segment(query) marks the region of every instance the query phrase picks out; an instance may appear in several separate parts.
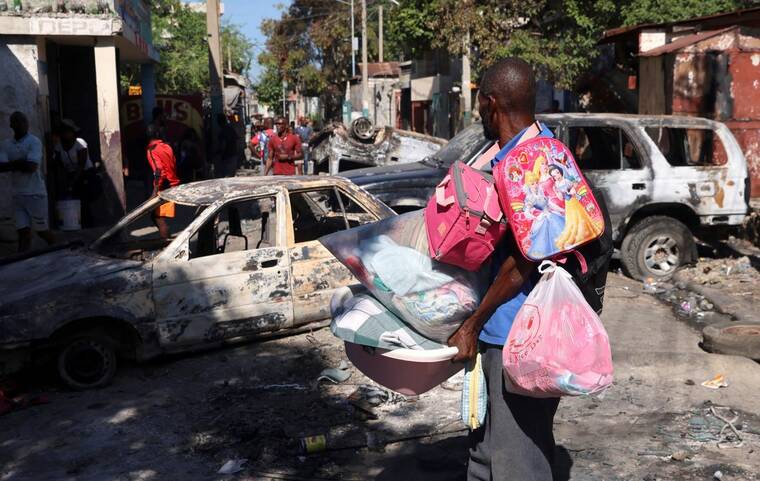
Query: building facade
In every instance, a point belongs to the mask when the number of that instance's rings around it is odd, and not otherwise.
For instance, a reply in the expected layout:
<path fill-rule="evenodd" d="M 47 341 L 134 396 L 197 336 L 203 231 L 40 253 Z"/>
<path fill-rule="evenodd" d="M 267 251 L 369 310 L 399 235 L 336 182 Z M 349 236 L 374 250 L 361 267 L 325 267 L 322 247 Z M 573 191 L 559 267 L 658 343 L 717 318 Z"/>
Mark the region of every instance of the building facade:
<path fill-rule="evenodd" d="M 153 65 L 160 59 L 152 44 L 150 10 L 146 0 L 33 0 L 21 2 L 19 7 L 0 11 L 0 63 L 3 73 L 0 78 L 0 140 L 13 135 L 7 124 L 12 111 L 21 111 L 29 117 L 31 132 L 44 142 L 47 162 L 52 148 L 52 132 L 60 119 L 71 119 L 81 128 L 80 136 L 88 143 L 91 159 L 102 164 L 103 196 L 98 215 L 103 222 L 113 220 L 123 215 L 126 204 L 123 175 L 123 161 L 121 141 L 119 79 L 120 67 L 127 62 L 141 64 L 143 98 L 149 112 L 155 102 Z M 0 200 L 0 212 L 9 207 L 8 189 L 3 189 Z"/>

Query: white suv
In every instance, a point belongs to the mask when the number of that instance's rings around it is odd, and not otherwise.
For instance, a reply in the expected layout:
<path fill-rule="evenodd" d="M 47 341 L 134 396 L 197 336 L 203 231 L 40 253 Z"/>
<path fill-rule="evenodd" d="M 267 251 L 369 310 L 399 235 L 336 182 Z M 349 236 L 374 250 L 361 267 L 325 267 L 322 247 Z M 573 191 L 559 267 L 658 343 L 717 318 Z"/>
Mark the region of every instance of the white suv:
<path fill-rule="evenodd" d="M 709 227 L 724 225 L 740 225 L 747 214 L 749 191 L 747 164 L 739 145 L 730 130 L 722 123 L 694 117 L 628 115 L 616 114 L 555 114 L 542 116 L 542 120 L 554 128 L 557 136 L 568 145 L 583 171 L 605 198 L 611 218 L 614 238 L 619 244 L 622 263 L 628 274 L 635 278 L 668 277 L 679 265 L 696 259 L 696 248 L 692 234 Z"/>

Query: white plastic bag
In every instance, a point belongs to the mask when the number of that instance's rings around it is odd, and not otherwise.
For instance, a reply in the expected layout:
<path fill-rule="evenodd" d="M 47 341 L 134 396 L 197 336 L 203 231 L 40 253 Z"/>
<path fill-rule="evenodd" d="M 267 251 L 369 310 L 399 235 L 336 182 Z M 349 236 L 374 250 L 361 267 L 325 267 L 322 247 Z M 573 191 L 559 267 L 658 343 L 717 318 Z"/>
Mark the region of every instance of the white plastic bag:
<path fill-rule="evenodd" d="M 478 306 L 486 286 L 486 279 L 490 272 L 490 265 L 486 265 L 478 272 L 470 272 L 455 266 L 438 262 L 430 258 L 427 238 L 422 211 L 416 211 L 336 233 L 320 238 L 320 242 L 368 289 L 371 294 L 391 312 L 423 336 L 440 343 L 446 343 L 448 339 Z"/>

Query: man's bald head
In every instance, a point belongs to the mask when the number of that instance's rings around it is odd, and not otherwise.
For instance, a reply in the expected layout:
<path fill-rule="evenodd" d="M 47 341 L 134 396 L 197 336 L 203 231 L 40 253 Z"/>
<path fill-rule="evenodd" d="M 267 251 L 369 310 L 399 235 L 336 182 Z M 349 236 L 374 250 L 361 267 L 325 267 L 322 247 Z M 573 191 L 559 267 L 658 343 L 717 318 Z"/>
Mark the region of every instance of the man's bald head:
<path fill-rule="evenodd" d="M 512 113 L 527 113 L 533 115 L 535 111 L 536 82 L 532 67 L 526 62 L 516 57 L 509 57 L 500 60 L 486 71 L 481 82 L 481 94 L 486 97 L 490 96 L 494 98 L 502 111 Z"/>
<path fill-rule="evenodd" d="M 533 121 L 535 110 L 535 97 L 536 87 L 535 78 L 531 66 L 521 59 L 510 57 L 498 61 L 484 73 L 479 94 L 479 112 L 483 123 L 484 135 L 491 140 L 499 140 L 507 134 L 514 135 L 522 128 Z"/>

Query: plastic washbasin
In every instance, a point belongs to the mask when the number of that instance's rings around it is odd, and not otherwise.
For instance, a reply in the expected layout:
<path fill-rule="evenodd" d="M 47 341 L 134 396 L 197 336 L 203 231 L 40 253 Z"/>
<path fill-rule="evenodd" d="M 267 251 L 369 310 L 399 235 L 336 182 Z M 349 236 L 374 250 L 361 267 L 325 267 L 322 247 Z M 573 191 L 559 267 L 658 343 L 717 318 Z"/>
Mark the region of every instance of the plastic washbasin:
<path fill-rule="evenodd" d="M 372 380 L 385 387 L 404 395 L 418 395 L 430 390 L 464 368 L 464 363 L 452 363 L 451 360 L 459 351 L 454 347 L 430 350 L 397 349 L 391 350 L 368 347 L 345 341 L 345 348 L 347 356 L 354 366 Z"/>

